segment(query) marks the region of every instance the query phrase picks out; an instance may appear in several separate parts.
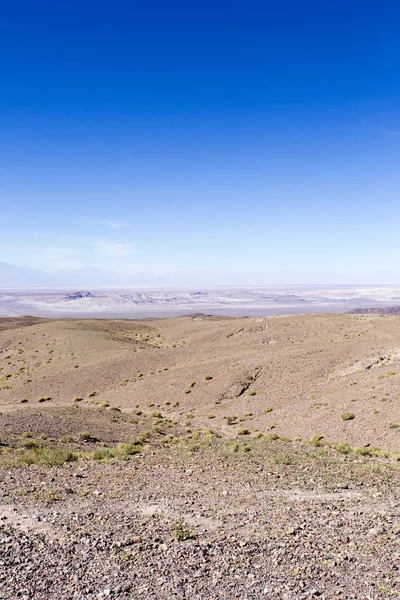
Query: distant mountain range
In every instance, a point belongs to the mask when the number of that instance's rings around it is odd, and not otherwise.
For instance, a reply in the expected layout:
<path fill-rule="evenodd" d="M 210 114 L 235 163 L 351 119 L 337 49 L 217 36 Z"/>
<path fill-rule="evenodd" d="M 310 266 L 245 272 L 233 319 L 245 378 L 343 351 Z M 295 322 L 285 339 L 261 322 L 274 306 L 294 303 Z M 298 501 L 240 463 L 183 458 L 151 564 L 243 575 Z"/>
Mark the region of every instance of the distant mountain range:
<path fill-rule="evenodd" d="M 18 266 L 0 262 L 0 289 L 5 288 L 10 289 L 20 287 L 85 287 L 113 286 L 118 285 L 123 286 L 147 284 L 161 284 L 167 282 L 156 276 L 139 274 L 123 275 L 111 271 L 98 269 L 94 267 L 86 267 L 76 270 L 68 270 L 49 272 L 24 266 Z"/>
<path fill-rule="evenodd" d="M 385 307 L 363 308 L 357 308 L 347 312 L 349 314 L 389 314 L 400 315 L 400 306 L 393 306 L 391 307 Z"/>

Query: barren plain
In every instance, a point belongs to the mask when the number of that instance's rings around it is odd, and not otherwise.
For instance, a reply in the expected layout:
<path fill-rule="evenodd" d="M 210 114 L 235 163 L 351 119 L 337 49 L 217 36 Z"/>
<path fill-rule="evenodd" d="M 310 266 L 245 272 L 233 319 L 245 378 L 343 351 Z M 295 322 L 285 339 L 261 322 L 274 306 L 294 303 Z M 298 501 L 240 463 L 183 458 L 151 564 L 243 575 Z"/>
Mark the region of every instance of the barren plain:
<path fill-rule="evenodd" d="M 196 314 L 172 319 L 134 320 L 0 318 L 0 599 L 110 598 L 215 599 L 377 598 L 400 597 L 400 407 L 400 320 L 394 314 L 308 315 L 232 318 Z"/>

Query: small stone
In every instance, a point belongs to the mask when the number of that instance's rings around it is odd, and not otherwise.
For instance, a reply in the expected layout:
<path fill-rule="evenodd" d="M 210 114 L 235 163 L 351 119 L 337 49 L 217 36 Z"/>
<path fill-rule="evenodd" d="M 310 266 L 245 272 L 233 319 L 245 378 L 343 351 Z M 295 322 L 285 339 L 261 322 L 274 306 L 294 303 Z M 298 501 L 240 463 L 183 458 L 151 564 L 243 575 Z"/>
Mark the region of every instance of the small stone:
<path fill-rule="evenodd" d="M 383 528 L 379 527 L 374 527 L 376 528 L 372 528 L 368 531 L 368 535 L 371 536 L 377 536 L 381 535 L 385 533 L 385 531 Z"/>
<path fill-rule="evenodd" d="M 142 541 L 140 536 L 133 536 L 130 538 L 131 542 L 132 543 L 140 543 Z"/>

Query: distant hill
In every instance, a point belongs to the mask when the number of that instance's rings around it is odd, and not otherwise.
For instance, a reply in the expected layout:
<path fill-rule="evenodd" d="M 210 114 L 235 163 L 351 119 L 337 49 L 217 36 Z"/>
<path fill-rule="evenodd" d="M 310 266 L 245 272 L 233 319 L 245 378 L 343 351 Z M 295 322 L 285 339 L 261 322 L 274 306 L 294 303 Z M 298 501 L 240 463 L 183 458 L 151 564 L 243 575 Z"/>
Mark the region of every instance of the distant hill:
<path fill-rule="evenodd" d="M 396 306 L 392 307 L 385 307 L 363 308 L 357 308 L 350 311 L 346 314 L 393 314 L 395 315 L 400 314 L 400 306 Z"/>

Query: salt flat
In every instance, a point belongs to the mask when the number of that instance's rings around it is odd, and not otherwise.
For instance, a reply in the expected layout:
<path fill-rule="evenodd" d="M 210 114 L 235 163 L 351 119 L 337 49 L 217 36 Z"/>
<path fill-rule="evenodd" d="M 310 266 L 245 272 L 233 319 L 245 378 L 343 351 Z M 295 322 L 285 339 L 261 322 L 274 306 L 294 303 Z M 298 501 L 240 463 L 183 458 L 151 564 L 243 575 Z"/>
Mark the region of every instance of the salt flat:
<path fill-rule="evenodd" d="M 29 314 L 39 316 L 88 316 L 129 318 L 162 317 L 206 311 L 212 314 L 220 314 L 228 316 L 259 316 L 273 314 L 343 312 L 356 308 L 363 308 L 381 306 L 392 306 L 400 303 L 400 286 L 371 286 L 367 287 L 343 286 L 309 286 L 285 286 L 281 288 L 273 287 L 254 289 L 239 288 L 201 289 L 128 289 L 122 290 L 110 289 L 85 291 L 67 290 L 58 290 L 48 291 L 34 290 L 4 291 L 0 296 L 0 309 L 5 313 Z"/>

